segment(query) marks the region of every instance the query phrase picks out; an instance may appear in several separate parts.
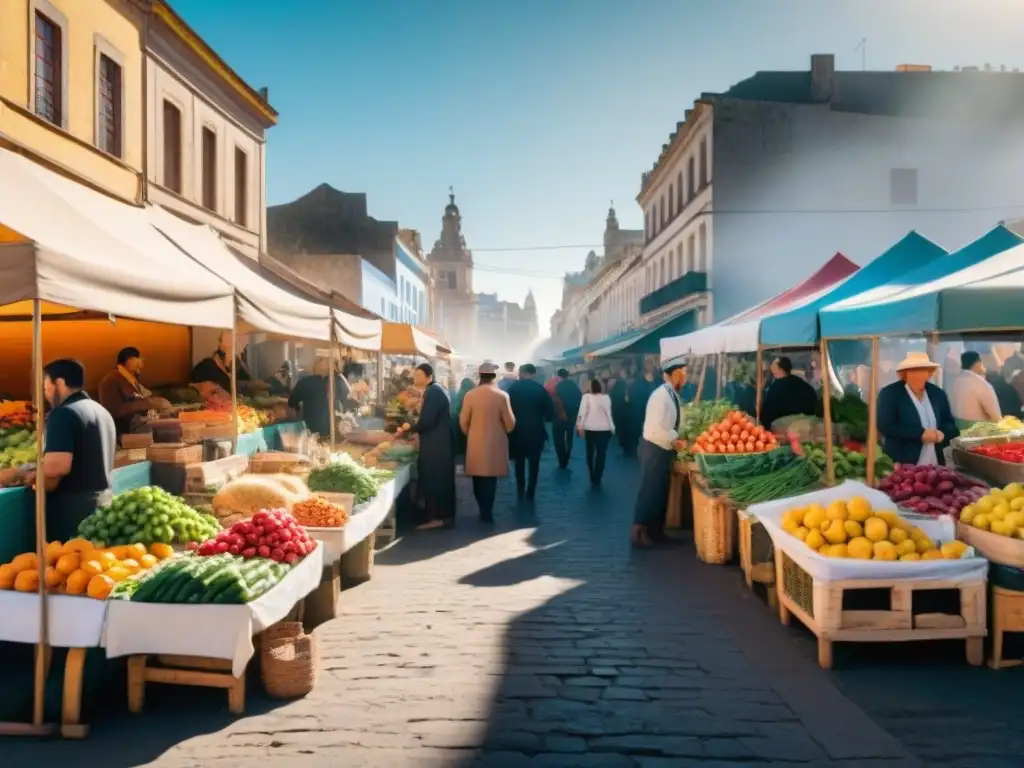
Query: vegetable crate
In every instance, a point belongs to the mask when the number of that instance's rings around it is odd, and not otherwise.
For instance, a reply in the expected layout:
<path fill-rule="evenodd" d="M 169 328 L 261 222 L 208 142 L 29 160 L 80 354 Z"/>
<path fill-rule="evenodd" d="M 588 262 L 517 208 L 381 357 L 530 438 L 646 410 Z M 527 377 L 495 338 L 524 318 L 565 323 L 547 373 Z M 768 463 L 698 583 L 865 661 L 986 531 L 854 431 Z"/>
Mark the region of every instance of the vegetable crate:
<path fill-rule="evenodd" d="M 1024 659 L 1003 659 L 1003 650 L 1004 636 L 1005 632 L 1024 633 L 1024 592 L 1009 589 L 993 585 L 991 589 L 992 610 L 992 653 L 988 665 L 993 669 L 1000 669 L 1024 665 Z"/>
<path fill-rule="evenodd" d="M 974 440 L 967 442 L 957 441 L 951 446 L 954 464 L 969 474 L 982 478 L 996 485 L 1003 486 L 1016 482 L 1024 482 L 1024 452 L 1009 451 L 991 456 L 973 452 L 967 448 L 992 448 L 1011 442 L 1004 436 Z M 1019 455 L 1022 461 L 1016 460 Z M 1018 438 L 1012 442 L 1020 442 Z"/>
<path fill-rule="evenodd" d="M 819 665 L 827 670 L 833 666 L 833 642 L 900 642 L 930 640 L 965 639 L 967 663 L 980 666 L 984 658 L 983 642 L 986 635 L 986 582 L 982 580 L 971 581 L 922 579 L 901 581 L 869 580 L 820 581 L 813 578 L 780 549 L 776 549 L 775 562 L 780 621 L 788 626 L 793 615 L 817 636 Z M 847 598 L 867 597 L 866 590 L 887 593 L 888 608 L 883 610 L 849 610 L 845 604 Z M 956 612 L 916 612 L 915 600 L 927 603 L 929 598 L 957 597 L 959 606 Z"/>
<path fill-rule="evenodd" d="M 770 536 L 759 521 L 747 514 L 745 510 L 736 509 L 739 535 L 739 553 L 740 563 L 747 586 L 752 588 L 755 582 L 764 585 L 769 605 L 773 607 L 777 605 L 776 582 L 773 545 Z"/>
<path fill-rule="evenodd" d="M 730 503 L 726 497 L 712 494 L 703 485 L 700 475 L 695 472 L 691 472 L 690 480 L 693 509 L 694 542 L 698 558 L 707 564 L 727 564 L 733 559 L 736 539 L 736 519 Z"/>

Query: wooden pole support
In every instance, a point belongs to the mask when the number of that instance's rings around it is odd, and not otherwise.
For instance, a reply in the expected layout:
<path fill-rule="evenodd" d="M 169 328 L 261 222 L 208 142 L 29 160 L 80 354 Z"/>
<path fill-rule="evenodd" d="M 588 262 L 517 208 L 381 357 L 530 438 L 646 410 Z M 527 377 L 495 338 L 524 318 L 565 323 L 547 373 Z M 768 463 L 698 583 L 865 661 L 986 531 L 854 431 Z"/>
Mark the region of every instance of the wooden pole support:
<path fill-rule="evenodd" d="M 762 405 L 764 384 L 763 347 L 759 345 L 756 354 L 756 376 L 755 380 L 756 388 L 756 396 L 755 419 L 760 424 Z"/>
<path fill-rule="evenodd" d="M 826 466 L 827 480 L 830 485 L 835 485 L 835 470 L 833 425 L 831 415 L 831 376 L 828 361 L 828 339 L 822 338 L 820 342 L 820 352 L 822 371 L 823 416 L 825 429 Z"/>
<path fill-rule="evenodd" d="M 866 478 L 868 486 L 873 486 L 875 481 L 875 471 L 878 438 L 877 425 L 878 374 L 879 370 L 879 337 L 871 337 L 871 374 L 869 390 L 867 447 L 866 452 L 867 459 Z"/>

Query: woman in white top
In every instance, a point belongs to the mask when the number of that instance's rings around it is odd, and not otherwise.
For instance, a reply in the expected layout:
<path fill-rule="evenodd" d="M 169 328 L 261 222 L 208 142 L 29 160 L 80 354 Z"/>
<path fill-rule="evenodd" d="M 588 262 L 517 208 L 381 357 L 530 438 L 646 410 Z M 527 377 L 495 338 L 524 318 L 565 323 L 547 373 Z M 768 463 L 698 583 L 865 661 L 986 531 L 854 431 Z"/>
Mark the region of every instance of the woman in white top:
<path fill-rule="evenodd" d="M 590 392 L 583 395 L 576 423 L 578 434 L 585 438 L 587 464 L 592 485 L 599 485 L 603 474 L 608 445 L 615 430 L 612 414 L 612 405 L 609 395 L 603 394 L 600 381 L 593 379 L 590 383 Z"/>

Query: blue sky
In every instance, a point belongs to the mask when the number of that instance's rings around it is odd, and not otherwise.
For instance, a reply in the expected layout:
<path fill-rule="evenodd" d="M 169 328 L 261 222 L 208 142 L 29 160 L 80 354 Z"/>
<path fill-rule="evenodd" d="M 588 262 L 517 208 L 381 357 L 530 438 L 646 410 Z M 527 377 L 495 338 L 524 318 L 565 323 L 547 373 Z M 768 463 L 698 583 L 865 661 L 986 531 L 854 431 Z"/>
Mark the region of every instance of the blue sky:
<path fill-rule="evenodd" d="M 599 246 L 609 200 L 614 200 L 623 227 L 642 228 L 642 214 L 635 201 L 641 172 L 649 168 L 676 122 L 702 91 L 720 91 L 760 69 L 808 69 L 810 53 L 835 53 L 839 69 L 861 68 L 860 40 L 867 37 L 867 68 L 891 69 L 898 63 L 927 63 L 942 69 L 986 62 L 1024 68 L 1018 32 L 1024 28 L 1024 2 L 1017 0 L 461 0 L 171 0 L 181 15 L 253 86 L 267 86 L 281 122 L 269 133 L 267 195 L 271 204 L 290 201 L 324 181 L 341 190 L 367 192 L 371 215 L 420 230 L 427 247 L 437 238 L 449 184 L 454 187 L 476 263 L 475 288 L 520 302 L 531 287 L 537 297 L 542 331 L 560 302 L 562 273 L 580 268 L 589 246 Z"/>

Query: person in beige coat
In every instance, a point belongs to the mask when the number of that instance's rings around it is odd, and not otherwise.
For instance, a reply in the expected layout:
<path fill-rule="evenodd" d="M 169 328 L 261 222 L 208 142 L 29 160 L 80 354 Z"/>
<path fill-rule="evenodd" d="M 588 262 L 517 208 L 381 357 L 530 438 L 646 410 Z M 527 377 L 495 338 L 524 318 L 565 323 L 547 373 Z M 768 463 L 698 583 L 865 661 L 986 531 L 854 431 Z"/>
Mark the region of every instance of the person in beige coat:
<path fill-rule="evenodd" d="M 480 384 L 465 395 L 459 420 L 461 430 L 467 435 L 465 473 L 472 478 L 474 496 L 478 503 L 481 521 L 488 522 L 493 521 L 493 510 L 498 478 L 508 476 L 509 452 L 508 434 L 515 427 L 515 421 L 508 394 L 499 389 L 495 382 L 497 366 L 485 362 L 479 369 Z"/>
<path fill-rule="evenodd" d="M 951 409 L 954 417 L 959 420 L 969 422 L 985 421 L 996 422 L 1002 418 L 999 402 L 994 388 L 985 378 L 986 370 L 979 354 L 974 351 L 966 351 L 961 356 L 961 370 L 952 385 Z"/>

